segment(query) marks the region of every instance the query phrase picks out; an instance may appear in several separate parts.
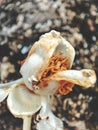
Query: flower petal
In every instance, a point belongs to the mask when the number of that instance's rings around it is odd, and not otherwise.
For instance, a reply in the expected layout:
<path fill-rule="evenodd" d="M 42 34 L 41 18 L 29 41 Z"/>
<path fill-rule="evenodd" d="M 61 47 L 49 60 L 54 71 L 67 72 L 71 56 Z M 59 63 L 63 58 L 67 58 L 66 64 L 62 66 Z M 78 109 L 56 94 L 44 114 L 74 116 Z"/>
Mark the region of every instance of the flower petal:
<path fill-rule="evenodd" d="M 56 116 L 55 118 L 54 115 L 50 115 L 53 116 L 49 119 L 44 119 L 40 121 L 37 125 L 37 130 L 43 130 L 44 127 L 44 130 L 63 130 L 62 126 L 60 122 L 61 122 L 60 119 L 59 120 Z"/>
<path fill-rule="evenodd" d="M 68 57 L 69 61 L 69 62 L 68 65 L 69 63 L 69 68 L 71 68 L 71 66 L 72 66 L 75 55 L 75 51 L 71 44 L 67 41 L 65 41 L 67 40 L 62 37 L 61 38 L 61 41 L 57 47 L 56 48 L 55 52 L 56 54 L 61 52 L 63 56 L 64 57 Z"/>
<path fill-rule="evenodd" d="M 35 81 L 36 78 L 36 80 L 40 79 L 41 76 L 45 69 L 48 64 L 50 58 L 53 54 L 55 50 L 55 49 L 59 43 L 61 39 L 60 40 L 60 35 L 59 33 L 55 31 L 51 31 L 50 33 L 46 33 L 45 35 L 41 36 L 40 40 L 34 44 L 29 53 L 26 59 L 26 60 L 22 66 L 20 70 L 20 72 L 22 75 L 24 79 L 24 81 L 29 88 L 30 89 L 32 90 L 33 89 L 32 86 L 32 81 Z"/>
<path fill-rule="evenodd" d="M 8 95 L 9 91 L 2 89 L 0 89 L 0 102 L 2 102 Z"/>
<path fill-rule="evenodd" d="M 14 115 L 18 117 L 21 117 L 26 115 L 30 116 L 28 115 L 32 115 L 36 112 L 41 108 L 41 100 L 40 96 L 38 96 L 33 93 L 26 88 L 24 84 L 21 84 L 19 85 L 14 88 L 13 89 L 9 94 L 7 101 L 8 107 L 12 113 Z"/>
<path fill-rule="evenodd" d="M 15 84 L 17 84 L 23 82 L 22 78 L 20 79 L 18 79 L 18 80 L 7 83 L 2 84 L 4 83 L 0 84 L 0 102 L 2 102 L 8 95 L 10 91 L 14 86 L 15 88 Z"/>
<path fill-rule="evenodd" d="M 83 69 L 83 70 L 78 71 L 80 70 L 68 70 L 59 72 L 55 74 L 50 78 L 53 80 L 65 80 L 73 83 L 84 87 L 86 88 L 92 86 L 96 81 L 96 75 L 94 71 L 92 70 L 87 69 Z"/>
<path fill-rule="evenodd" d="M 42 37 L 45 38 L 46 37 L 48 41 L 48 38 L 52 39 L 51 40 L 55 37 L 57 39 L 54 39 L 54 44 L 56 44 L 56 40 L 57 40 L 59 44 L 58 44 L 56 48 L 55 46 L 55 50 L 53 54 L 62 53 L 63 57 L 68 57 L 69 59 L 69 66 L 71 67 L 72 66 L 75 55 L 75 51 L 72 45 L 67 41 L 66 40 L 66 39 L 61 36 L 60 33 L 54 30 L 53 29 L 50 33 L 46 33 L 46 34 L 41 36 L 42 39 Z"/>
<path fill-rule="evenodd" d="M 38 116 L 40 117 L 40 119 L 38 123 L 37 124 L 37 129 L 39 130 L 43 130 L 43 128 L 46 130 L 63 130 L 63 125 L 62 121 L 53 114 L 50 108 L 47 97 L 42 97 L 42 107 Z"/>

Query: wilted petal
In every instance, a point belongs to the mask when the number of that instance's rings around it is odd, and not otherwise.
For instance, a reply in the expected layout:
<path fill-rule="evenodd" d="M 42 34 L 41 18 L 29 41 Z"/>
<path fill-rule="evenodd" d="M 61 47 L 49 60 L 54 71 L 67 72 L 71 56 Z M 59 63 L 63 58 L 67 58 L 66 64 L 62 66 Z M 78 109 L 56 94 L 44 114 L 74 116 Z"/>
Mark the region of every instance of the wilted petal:
<path fill-rule="evenodd" d="M 17 84 L 24 81 L 21 79 L 23 78 L 19 79 L 18 80 L 7 83 L 2 84 L 4 83 L 0 84 L 0 102 L 2 102 L 8 95 L 10 91 L 14 86 L 15 88 L 15 84 Z"/>
<path fill-rule="evenodd" d="M 26 59 L 26 60 L 22 66 L 20 70 L 20 72 L 22 75 L 24 79 L 24 81 L 28 87 L 32 90 L 33 89 L 32 86 L 32 81 L 35 81 L 36 78 L 36 80 L 40 79 L 41 76 L 43 72 L 48 64 L 50 58 L 53 54 L 55 50 L 55 49 L 61 40 L 60 38 L 60 34 L 59 33 L 54 31 L 55 32 L 51 32 L 48 34 L 44 34 L 46 35 L 41 36 L 40 40 L 34 44 L 29 53 Z"/>
<path fill-rule="evenodd" d="M 47 38 L 47 42 L 49 37 L 52 41 L 53 37 L 57 38 L 54 40 L 54 44 L 56 44 L 56 39 L 57 39 L 59 43 L 55 49 L 54 53 L 52 54 L 56 54 L 61 52 L 63 56 L 64 57 L 68 57 L 69 59 L 69 66 L 71 67 L 72 66 L 75 55 L 75 51 L 71 44 L 67 41 L 66 40 L 66 39 L 61 36 L 59 32 L 52 30 L 52 31 L 41 36 L 41 38 Z"/>
<path fill-rule="evenodd" d="M 47 120 L 41 120 L 37 125 L 37 130 L 43 130 L 43 128 L 46 130 L 52 130 L 53 129 L 52 125 L 51 127 Z"/>
<path fill-rule="evenodd" d="M 43 56 L 42 58 L 40 55 L 39 55 L 35 53 L 36 54 L 32 54 L 26 61 L 22 66 L 20 72 L 22 75 L 25 83 L 29 89 L 33 90 L 32 83 L 32 82 L 37 81 L 36 77 L 37 75 L 36 74 L 38 73 L 42 66 L 44 62 Z"/>
<path fill-rule="evenodd" d="M 36 112 L 41 108 L 41 100 L 40 96 L 38 96 L 33 93 L 26 88 L 24 84 L 21 84 L 19 85 L 14 88 L 13 89 L 9 94 L 7 101 L 8 106 L 13 115 L 18 116 L 16 117 L 21 117 L 26 115 L 30 116 L 28 115 L 32 115 Z"/>
<path fill-rule="evenodd" d="M 68 62 L 69 65 L 69 68 L 71 68 L 71 66 L 72 66 L 75 55 L 75 51 L 71 44 L 67 41 L 66 42 L 66 38 L 65 40 L 62 36 L 61 41 L 57 47 L 55 51 L 56 54 L 61 52 L 63 57 L 68 57 L 69 62 L 68 60 L 69 64 Z"/>
<path fill-rule="evenodd" d="M 44 119 L 44 120 L 42 120 L 37 124 L 37 130 L 43 130 L 44 127 L 44 130 L 63 130 L 63 129 L 60 122 L 61 122 L 60 119 L 56 118 L 56 117 L 53 117 L 49 119 Z M 56 121 L 54 122 L 54 120 Z M 53 115 L 52 115 L 53 116 Z M 54 118 L 54 119 L 53 119 Z M 60 127 L 61 126 L 61 127 Z"/>
<path fill-rule="evenodd" d="M 51 77 L 52 81 L 54 79 L 55 80 L 59 80 L 57 81 L 61 80 L 65 80 L 73 83 L 84 87 L 86 88 L 92 86 L 96 81 L 96 75 L 94 71 L 92 70 L 87 69 L 83 69 L 83 70 L 78 71 L 80 70 L 68 70 L 59 72 L 55 74 Z"/>
<path fill-rule="evenodd" d="M 42 101 L 42 107 L 40 112 L 38 116 L 40 117 L 40 119 L 37 125 L 37 129 L 39 130 L 43 130 L 43 128 L 46 130 L 63 130 L 63 125 L 62 121 L 55 116 L 50 109 L 50 107 L 48 103 L 48 99 L 46 98 L 47 99 L 43 98 Z"/>

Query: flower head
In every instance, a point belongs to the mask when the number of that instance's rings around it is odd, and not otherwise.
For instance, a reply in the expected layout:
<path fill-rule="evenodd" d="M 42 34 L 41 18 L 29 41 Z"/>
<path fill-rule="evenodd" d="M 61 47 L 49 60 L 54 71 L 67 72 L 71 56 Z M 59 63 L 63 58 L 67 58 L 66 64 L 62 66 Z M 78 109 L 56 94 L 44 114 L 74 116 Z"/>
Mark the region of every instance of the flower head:
<path fill-rule="evenodd" d="M 75 51 L 71 44 L 62 37 L 59 32 L 53 31 L 50 32 L 45 34 L 40 37 L 39 41 L 36 42 L 32 47 L 27 57 L 20 70 L 21 75 L 22 74 L 24 81 L 29 89 L 33 90 L 36 93 L 40 94 L 44 95 L 43 94 L 47 95 L 48 94 L 46 93 L 51 94 L 51 92 L 55 93 L 56 92 L 62 94 L 66 94 L 71 91 L 73 86 L 76 84 L 86 87 L 92 86 L 92 85 L 95 81 L 95 74 L 93 70 L 82 70 L 78 71 L 74 70 L 69 70 L 71 67 L 72 66 L 75 55 Z M 51 87 L 52 85 L 52 89 Z"/>
<path fill-rule="evenodd" d="M 7 84 L 2 85 L 1 83 L 0 87 L 1 91 L 0 92 L 0 99 L 1 101 L 8 95 L 7 103 L 10 110 L 15 116 L 25 119 L 24 117 L 29 116 L 31 116 L 39 110 L 40 110 L 40 112 L 38 116 L 40 116 L 40 120 L 38 124 L 37 125 L 38 130 L 42 130 L 43 127 L 47 129 L 48 130 L 53 129 L 58 130 L 62 130 L 63 128 L 62 122 L 56 117 L 53 114 L 50 109 L 50 104 L 49 106 L 50 98 L 49 100 L 50 95 L 58 94 L 65 95 L 69 93 L 72 89 L 74 86 L 74 84 L 77 84 L 86 88 L 91 86 L 95 83 L 96 79 L 95 72 L 92 70 L 82 69 L 84 70 L 70 70 L 72 66 L 75 55 L 75 51 L 71 44 L 62 37 L 59 32 L 53 30 L 50 32 L 45 34 L 40 37 L 39 41 L 35 42 L 28 54 L 27 58 L 24 61 L 20 69 L 20 74 L 21 72 L 22 77 L 21 79 Z M 5 87 L 7 86 L 12 86 L 10 87 Z"/>

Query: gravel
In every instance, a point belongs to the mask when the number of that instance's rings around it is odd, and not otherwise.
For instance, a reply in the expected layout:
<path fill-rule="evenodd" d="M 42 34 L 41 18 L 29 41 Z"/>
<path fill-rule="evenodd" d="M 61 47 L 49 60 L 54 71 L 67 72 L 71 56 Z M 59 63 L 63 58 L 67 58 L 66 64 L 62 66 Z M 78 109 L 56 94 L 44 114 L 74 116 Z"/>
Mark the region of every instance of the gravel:
<path fill-rule="evenodd" d="M 75 60 L 73 65 L 73 69 L 80 69 L 85 68 L 94 69 L 98 79 L 98 7 L 98 1 L 96 0 L 88 1 L 90 0 L 32 0 L 27 0 L 29 1 L 23 0 L 18 1 L 6 0 L 1 0 L 0 3 L 0 67 L 1 65 L 0 72 L 1 76 L 0 77 L 0 82 L 3 83 L 17 79 L 21 77 L 19 73 L 20 63 L 26 56 L 30 48 L 36 40 L 38 40 L 40 35 L 53 29 L 60 31 L 63 36 L 73 45 L 76 51 L 76 55 Z M 52 109 L 57 116 L 61 118 L 64 123 L 64 130 L 80 130 L 80 125 L 85 130 L 98 130 L 98 80 L 92 89 L 91 88 L 84 90 L 77 86 L 74 87 L 73 91 L 69 94 L 65 96 L 60 97 L 59 94 L 56 98 L 55 96 Z M 0 130 L 22 130 L 22 120 L 20 119 L 14 118 L 8 110 L 6 104 L 6 100 L 0 104 Z M 32 117 L 32 130 L 35 130 L 35 125 Z"/>

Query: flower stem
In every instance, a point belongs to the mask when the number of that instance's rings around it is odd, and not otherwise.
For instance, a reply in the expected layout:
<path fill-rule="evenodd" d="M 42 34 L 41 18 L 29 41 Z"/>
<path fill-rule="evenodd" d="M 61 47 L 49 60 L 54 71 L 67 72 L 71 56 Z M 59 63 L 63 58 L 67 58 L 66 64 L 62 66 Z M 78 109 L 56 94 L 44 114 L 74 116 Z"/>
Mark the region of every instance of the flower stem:
<path fill-rule="evenodd" d="M 25 116 L 23 119 L 23 130 L 31 130 L 31 118 L 33 117 L 29 116 Z"/>

